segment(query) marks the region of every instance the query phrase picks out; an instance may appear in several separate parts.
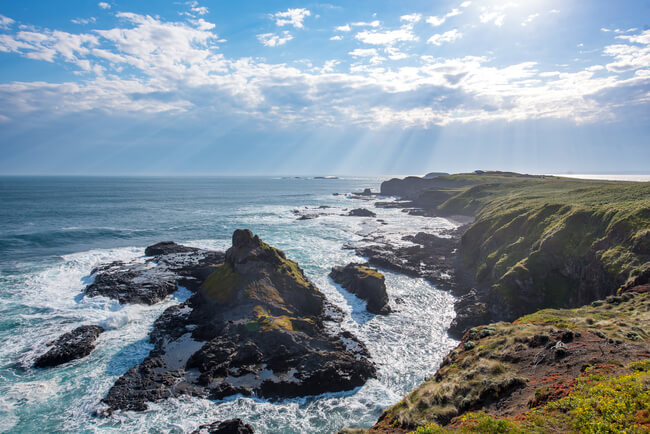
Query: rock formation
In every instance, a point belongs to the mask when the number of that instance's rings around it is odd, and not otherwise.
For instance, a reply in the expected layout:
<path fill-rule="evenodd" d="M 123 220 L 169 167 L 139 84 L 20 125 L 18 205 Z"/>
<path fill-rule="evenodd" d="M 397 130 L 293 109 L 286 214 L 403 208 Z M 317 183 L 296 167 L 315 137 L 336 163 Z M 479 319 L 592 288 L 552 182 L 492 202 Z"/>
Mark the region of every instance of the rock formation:
<path fill-rule="evenodd" d="M 184 286 L 191 290 L 196 290 L 200 285 L 214 270 L 217 265 L 223 263 L 225 253 L 183 246 L 172 242 L 163 242 L 146 248 L 145 255 L 150 256 L 144 263 L 137 261 L 127 262 L 117 261 L 97 267 L 91 273 L 95 281 L 84 290 L 87 296 L 104 296 L 116 299 L 121 303 L 154 304 L 161 301 L 176 290 L 178 285 Z"/>
<path fill-rule="evenodd" d="M 60 365 L 76 359 L 82 358 L 90 354 L 95 347 L 95 343 L 100 334 L 104 332 L 103 327 L 96 325 L 83 325 L 61 336 L 56 340 L 49 343 L 52 348 L 44 354 L 38 357 L 34 362 L 34 366 L 40 368 L 52 367 Z"/>
<path fill-rule="evenodd" d="M 376 314 L 385 315 L 390 313 L 389 299 L 387 294 L 384 276 L 376 270 L 368 267 L 362 264 L 349 264 L 344 267 L 333 267 L 330 276 L 334 281 L 350 292 L 367 301 L 367 310 L 372 313 Z"/>
<path fill-rule="evenodd" d="M 215 269 L 200 286 L 199 291 L 184 303 L 168 308 L 156 322 L 149 338 L 155 347 L 144 361 L 119 378 L 103 400 L 111 409 L 144 410 L 148 401 L 155 401 L 182 394 L 196 395 L 216 399 L 238 394 L 270 398 L 292 397 L 350 390 L 363 384 L 367 379 L 375 376 L 375 368 L 364 345 L 352 334 L 344 331 L 334 332 L 337 328 L 326 314 L 326 307 L 331 310 L 323 294 L 309 282 L 298 265 L 285 257 L 283 252 L 268 245 L 247 230 L 237 230 L 233 235 L 232 247 L 226 252 L 224 263 Z"/>
<path fill-rule="evenodd" d="M 237 418 L 238 419 L 231 419 L 224 421 L 219 421 L 206 425 L 202 425 L 191 433 L 193 434 L 253 434 L 254 430 L 252 426 L 244 424 L 242 420 Z"/>
<path fill-rule="evenodd" d="M 369 210 L 362 208 L 358 208 L 350 211 L 347 215 L 347 216 L 366 217 L 376 217 L 375 213 Z"/>

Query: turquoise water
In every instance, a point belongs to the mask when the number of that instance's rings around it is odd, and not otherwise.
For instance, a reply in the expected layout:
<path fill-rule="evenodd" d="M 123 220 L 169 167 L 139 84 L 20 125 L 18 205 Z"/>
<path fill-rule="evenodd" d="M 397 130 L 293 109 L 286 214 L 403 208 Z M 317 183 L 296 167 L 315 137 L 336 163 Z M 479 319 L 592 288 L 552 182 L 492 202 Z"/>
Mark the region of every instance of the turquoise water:
<path fill-rule="evenodd" d="M 17 432 L 55 431 L 82 432 L 188 432 L 203 423 L 239 416 L 262 433 L 334 432 L 345 426 L 371 426 L 382 412 L 425 378 L 434 373 L 444 354 L 456 343 L 445 334 L 453 315 L 453 298 L 422 280 L 386 272 L 389 297 L 403 299 L 396 313 L 380 318 L 366 313 L 362 302 L 332 283 L 327 276 L 331 267 L 362 259 L 342 247 L 369 235 L 380 241 L 399 243 L 402 236 L 426 230 L 432 233 L 455 226 L 447 220 L 408 216 L 397 209 L 375 209 L 385 226 L 373 219 L 342 217 L 345 210 L 362 206 L 372 208 L 374 204 L 331 194 L 372 188 L 377 190 L 382 179 L 179 178 L 24 178 L 0 178 L 0 343 L 0 431 Z M 159 313 L 190 295 L 182 289 L 164 302 L 154 306 L 122 306 L 108 298 L 85 298 L 81 292 L 89 280 L 90 270 L 99 263 L 115 260 L 141 260 L 146 245 L 166 239 L 201 247 L 227 249 L 233 229 L 247 227 L 300 263 L 308 276 L 346 314 L 342 325 L 365 341 L 379 370 L 379 378 L 351 392 L 277 402 L 238 397 L 221 402 L 185 397 L 151 405 L 145 413 L 121 412 L 109 418 L 93 417 L 93 412 L 116 378 L 144 358 L 150 348 L 146 336 Z M 96 323 L 108 328 L 89 357 L 51 370 L 35 370 L 28 367 L 53 338 L 83 323 Z M 292 210 L 308 211 L 321 205 L 329 206 L 324 217 L 298 222 Z"/>

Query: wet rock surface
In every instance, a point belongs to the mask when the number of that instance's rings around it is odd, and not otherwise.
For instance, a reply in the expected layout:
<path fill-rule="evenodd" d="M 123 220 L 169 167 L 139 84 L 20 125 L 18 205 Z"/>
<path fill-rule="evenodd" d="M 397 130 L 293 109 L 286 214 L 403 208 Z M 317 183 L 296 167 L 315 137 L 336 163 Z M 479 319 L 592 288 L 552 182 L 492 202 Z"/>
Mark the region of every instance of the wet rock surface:
<path fill-rule="evenodd" d="M 321 292 L 308 281 L 296 263 L 287 259 L 283 252 L 266 244 L 247 230 L 238 230 L 234 233 L 232 247 L 226 252 L 225 262 L 204 280 L 197 292 L 184 303 L 168 308 L 155 323 L 149 338 L 155 347 L 143 361 L 119 378 L 103 400 L 110 409 L 145 410 L 148 402 L 185 394 L 217 399 L 237 394 L 250 395 L 271 399 L 311 395 L 349 390 L 362 385 L 377 374 L 365 347 L 353 334 L 341 330 L 328 311 L 335 311 Z"/>
<path fill-rule="evenodd" d="M 149 257 L 144 262 L 138 261 L 125 262 L 117 261 L 99 266 L 92 270 L 91 275 L 95 280 L 85 289 L 85 294 L 90 297 L 101 296 L 117 299 L 120 303 L 145 304 L 151 305 L 161 301 L 176 290 L 179 285 L 195 291 L 205 279 L 214 271 L 215 267 L 223 263 L 225 253 L 184 246 L 171 242 L 162 242 L 146 248 L 145 253 Z"/>
<path fill-rule="evenodd" d="M 368 267 L 363 264 L 356 264 L 352 263 L 342 267 L 333 267 L 330 276 L 334 281 L 350 292 L 367 301 L 367 305 L 366 309 L 370 312 L 376 314 L 385 315 L 390 313 L 389 299 L 387 294 L 384 276 L 376 270 Z"/>
<path fill-rule="evenodd" d="M 375 213 L 367 209 L 363 208 L 358 208 L 352 210 L 348 212 L 347 216 L 362 217 L 376 217 Z"/>
<path fill-rule="evenodd" d="M 52 348 L 44 354 L 38 357 L 34 363 L 34 367 L 41 368 L 54 367 L 76 359 L 82 358 L 90 354 L 96 346 L 96 340 L 104 330 L 101 326 L 95 325 L 83 325 L 61 336 L 56 340 L 49 343 Z"/>
<path fill-rule="evenodd" d="M 459 271 L 457 265 L 457 250 L 460 244 L 460 238 L 464 230 L 464 226 L 456 230 L 444 232 L 444 237 L 421 232 L 413 236 L 406 236 L 402 239 L 411 243 L 407 245 L 394 245 L 386 243 L 363 245 L 353 248 L 358 255 L 368 258 L 368 262 L 372 265 L 395 271 L 411 276 L 424 278 L 444 289 L 453 291 L 457 293 L 464 293 L 469 291 L 459 285 Z"/>
<path fill-rule="evenodd" d="M 211 424 L 201 426 L 191 433 L 193 434 L 253 434 L 254 430 L 252 426 L 244 423 L 242 420 L 237 418 L 238 419 L 231 419 L 224 421 L 218 421 Z"/>

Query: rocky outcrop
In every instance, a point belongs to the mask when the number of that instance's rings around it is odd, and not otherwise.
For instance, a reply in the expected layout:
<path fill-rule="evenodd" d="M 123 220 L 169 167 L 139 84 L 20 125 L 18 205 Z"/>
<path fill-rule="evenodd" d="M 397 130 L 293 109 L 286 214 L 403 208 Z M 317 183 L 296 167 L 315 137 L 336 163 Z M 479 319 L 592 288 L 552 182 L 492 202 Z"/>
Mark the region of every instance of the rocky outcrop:
<path fill-rule="evenodd" d="M 345 289 L 356 295 L 360 298 L 367 301 L 367 310 L 372 313 L 381 315 L 385 315 L 390 313 L 389 299 L 387 294 L 384 276 L 376 270 L 368 267 L 363 264 L 355 264 L 351 263 L 343 267 L 333 267 L 330 276 L 335 282 L 339 284 Z"/>
<path fill-rule="evenodd" d="M 378 271 L 363 264 L 349 264 L 344 267 L 333 267 L 330 276 L 333 281 L 363 300 L 367 301 L 366 310 L 377 315 L 388 315 L 391 311 L 388 301 L 388 295 L 384 275 Z"/>
<path fill-rule="evenodd" d="M 172 241 L 164 241 L 147 247 L 145 250 L 145 256 L 153 256 L 166 255 L 178 253 L 186 253 L 199 251 L 201 249 L 180 245 Z"/>
<path fill-rule="evenodd" d="M 192 434 L 253 434 L 254 430 L 252 426 L 247 424 L 244 424 L 242 420 L 237 418 L 238 419 L 231 419 L 224 421 L 218 421 L 208 425 L 203 425 L 196 429 Z"/>
<path fill-rule="evenodd" d="M 355 252 L 359 255 L 367 258 L 370 264 L 376 266 L 399 272 L 411 276 L 424 278 L 443 289 L 451 291 L 458 295 L 463 295 L 471 289 L 471 282 L 466 282 L 458 263 L 457 251 L 460 244 L 460 238 L 466 227 L 461 227 L 455 230 L 445 232 L 445 237 L 421 232 L 414 236 L 407 236 L 402 239 L 406 241 L 411 241 L 411 245 L 374 244 L 364 245 L 355 248 Z"/>
<path fill-rule="evenodd" d="M 53 367 L 84 357 L 90 354 L 96 345 L 95 343 L 97 339 L 104 330 L 101 326 L 95 325 L 83 325 L 61 336 L 56 340 L 49 343 L 52 348 L 44 354 L 38 357 L 34 363 L 34 367 L 40 368 Z"/>
<path fill-rule="evenodd" d="M 201 283 L 214 271 L 215 267 L 223 263 L 225 253 L 184 246 L 171 242 L 162 242 L 146 248 L 145 254 L 149 256 L 144 262 L 140 261 L 124 262 L 118 261 L 102 265 L 92 270 L 91 275 L 94 280 L 85 290 L 85 294 L 90 297 L 103 296 L 115 299 L 122 303 L 146 304 L 150 305 L 161 301 L 176 290 L 179 284 L 191 290 L 197 290 Z"/>
<path fill-rule="evenodd" d="M 224 264 L 215 269 L 200 286 L 198 291 L 184 303 L 167 309 L 156 322 L 150 336 L 154 348 L 142 363 L 125 373 L 110 390 L 104 400 L 110 409 L 144 410 L 149 402 L 183 394 L 219 399 L 236 394 L 251 395 L 270 399 L 311 395 L 354 389 L 376 374 L 365 346 L 349 332 L 340 331 L 325 311 L 336 309 L 328 304 L 323 294 L 309 281 L 296 263 L 286 258 L 283 252 L 268 245 L 247 230 L 238 230 L 233 234 L 232 247 L 226 252 Z"/>
<path fill-rule="evenodd" d="M 625 183 L 597 182 L 501 172 L 478 172 L 474 174 L 451 175 L 431 179 L 409 178 L 382 183 L 382 193 L 398 195 L 411 201 L 386 203 L 381 206 L 421 207 L 408 213 L 426 216 L 472 215 L 477 217 L 475 222 L 465 230 L 460 241 L 451 251 L 427 254 L 429 249 L 424 243 L 421 249 L 412 246 L 386 247 L 366 246 L 356 252 L 368 257 L 370 263 L 413 275 L 425 277 L 443 289 L 450 289 L 461 298 L 456 305 L 457 316 L 450 331 L 457 338 L 469 327 L 489 322 L 504 320 L 509 321 L 542 308 L 575 307 L 615 294 L 617 290 L 650 282 L 650 263 L 646 247 L 648 237 L 648 201 L 650 187 L 648 183 Z M 437 264 L 442 264 L 450 272 L 436 273 L 450 278 L 448 284 L 431 272 Z M 445 242 L 436 241 L 437 246 L 444 246 Z"/>
<path fill-rule="evenodd" d="M 347 216 L 366 217 L 376 217 L 375 213 L 369 210 L 362 208 L 358 208 L 352 210 L 348 212 Z"/>
<path fill-rule="evenodd" d="M 503 322 L 472 328 L 465 333 L 460 344 L 446 356 L 437 372 L 411 392 L 400 402 L 385 411 L 377 423 L 368 432 L 408 433 L 426 424 L 451 425 L 451 432 L 489 432 L 472 425 L 477 420 L 467 414 L 479 411 L 485 427 L 501 426 L 499 432 L 547 432 L 549 426 L 558 432 L 584 432 L 594 428 L 610 432 L 620 432 L 639 421 L 635 415 L 647 411 L 647 386 L 639 386 L 650 379 L 650 364 L 647 356 L 650 351 L 649 287 L 634 287 L 620 296 L 597 301 L 578 309 L 566 310 L 544 310 L 518 319 L 513 323 Z M 439 426 L 430 426 L 430 432 L 449 432 Z M 615 414 L 609 408 L 621 408 Z"/>

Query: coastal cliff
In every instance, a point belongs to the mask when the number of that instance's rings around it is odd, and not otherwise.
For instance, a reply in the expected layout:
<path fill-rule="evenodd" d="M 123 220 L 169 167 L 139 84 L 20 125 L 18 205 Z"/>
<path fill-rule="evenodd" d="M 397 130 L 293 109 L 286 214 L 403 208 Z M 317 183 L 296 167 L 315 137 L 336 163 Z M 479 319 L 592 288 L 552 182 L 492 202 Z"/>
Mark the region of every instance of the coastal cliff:
<path fill-rule="evenodd" d="M 454 269 L 454 282 L 431 281 L 461 296 L 456 304 L 457 317 L 449 332 L 462 340 L 445 358 L 437 372 L 383 414 L 371 429 L 345 429 L 345 433 L 539 432 L 647 432 L 650 428 L 650 214 L 650 183 L 599 182 L 497 172 L 482 172 L 423 179 L 390 180 L 382 184 L 382 194 L 398 195 L 403 200 L 396 203 L 411 214 L 435 216 L 473 216 L 475 220 L 463 229 L 455 249 L 444 248 L 451 242 L 429 239 L 454 259 L 445 262 Z M 421 257 L 425 251 L 419 248 L 415 253 Z"/>
<path fill-rule="evenodd" d="M 467 332 L 458 347 L 448 354 L 437 372 L 396 404 L 384 412 L 376 425 L 369 430 L 345 430 L 345 432 L 395 433 L 492 432 L 623 432 L 646 432 L 650 426 L 650 299 L 650 285 L 630 288 L 620 296 L 613 296 L 581 308 L 570 310 L 543 310 L 510 323 L 501 322 L 474 328 Z"/>
<path fill-rule="evenodd" d="M 523 175 L 500 172 L 483 172 L 424 179 L 389 180 L 382 185 L 382 194 L 393 194 L 410 199 L 401 206 L 425 209 L 431 215 L 447 216 L 462 215 L 476 217 L 461 236 L 456 262 L 457 275 L 463 276 L 462 289 L 455 292 L 461 296 L 474 290 L 470 296 L 460 301 L 459 317 L 452 329 L 459 337 L 468 327 L 492 321 L 511 320 L 540 309 L 577 307 L 630 287 L 647 283 L 650 278 L 650 184 L 576 180 L 556 177 Z"/>

